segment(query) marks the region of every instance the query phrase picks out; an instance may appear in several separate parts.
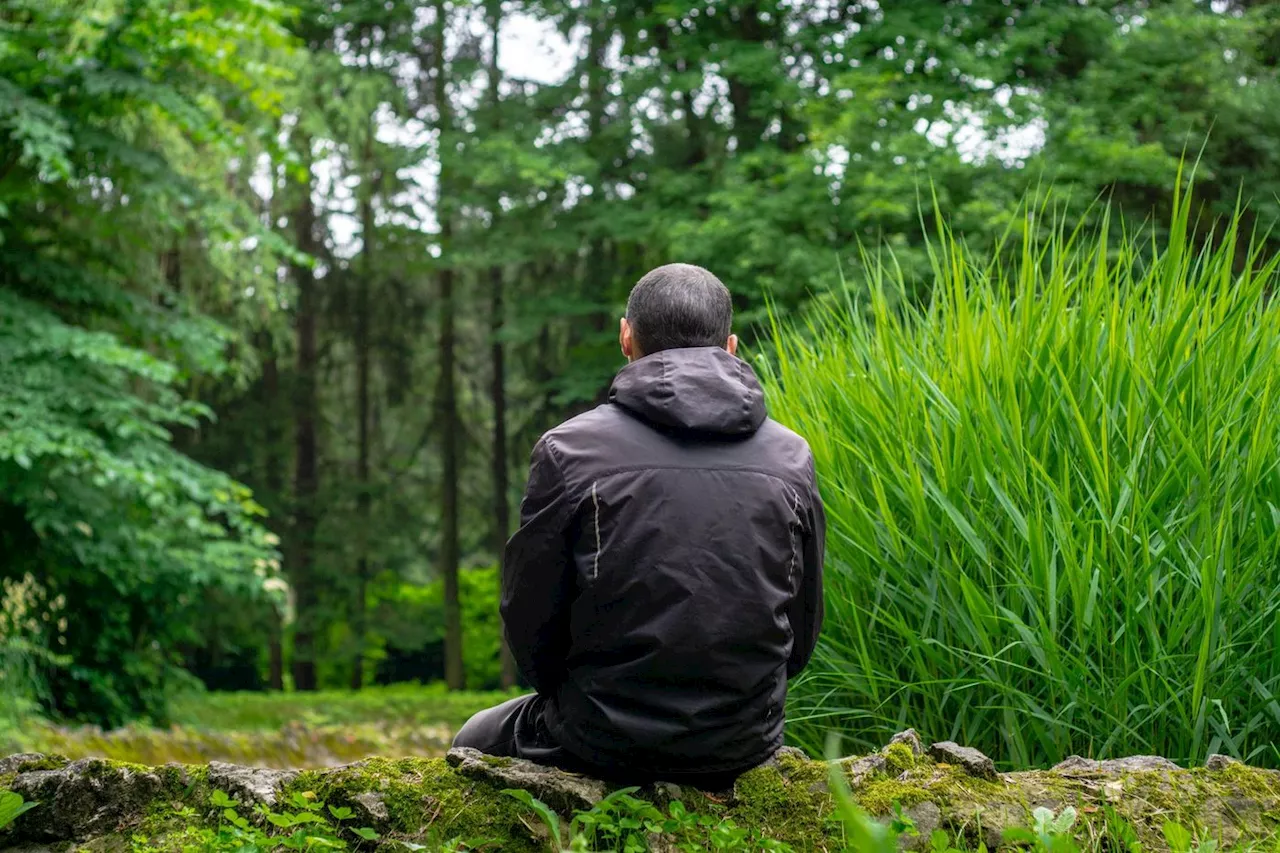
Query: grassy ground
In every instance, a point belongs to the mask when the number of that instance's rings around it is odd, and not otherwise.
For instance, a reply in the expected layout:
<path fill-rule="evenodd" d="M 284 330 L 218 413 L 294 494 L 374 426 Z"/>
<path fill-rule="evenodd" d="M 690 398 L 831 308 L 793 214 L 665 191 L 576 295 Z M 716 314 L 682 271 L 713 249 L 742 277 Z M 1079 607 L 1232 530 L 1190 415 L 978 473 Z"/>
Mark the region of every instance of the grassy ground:
<path fill-rule="evenodd" d="M 376 755 L 384 757 L 436 757 L 446 752 L 453 733 L 472 713 L 515 695 L 496 692 L 449 693 L 441 685 L 400 685 L 359 691 L 327 691 L 312 693 L 214 693 L 186 695 L 173 704 L 173 725 L 167 728 L 132 726 L 110 731 L 84 726 L 69 727 L 29 720 L 7 736 L 0 736 L 0 753 L 30 751 L 61 754 L 71 758 L 100 757 L 151 764 L 171 762 L 204 763 L 213 760 L 268 767 L 320 767 L 337 765 Z"/>
<path fill-rule="evenodd" d="M 192 694 L 181 698 L 172 705 L 175 724 L 209 729 L 254 730 L 274 729 L 300 722 L 312 725 L 385 724 L 395 726 L 443 725 L 455 730 L 474 713 L 518 694 L 499 692 L 450 692 L 442 684 L 420 685 L 410 684 L 368 688 L 358 692 L 342 690 L 305 693 L 216 693 Z"/>

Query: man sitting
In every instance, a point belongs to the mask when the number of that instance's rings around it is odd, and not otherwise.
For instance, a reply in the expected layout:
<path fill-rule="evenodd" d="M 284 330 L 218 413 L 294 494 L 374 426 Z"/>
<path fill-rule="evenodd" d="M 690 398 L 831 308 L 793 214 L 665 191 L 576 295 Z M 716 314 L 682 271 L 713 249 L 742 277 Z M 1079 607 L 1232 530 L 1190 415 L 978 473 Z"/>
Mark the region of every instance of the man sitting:
<path fill-rule="evenodd" d="M 536 692 L 479 713 L 460 730 L 453 744 L 496 755 L 524 758 L 616 781 L 671 781 L 718 789 L 769 758 L 782 744 L 787 681 L 807 665 L 821 627 L 824 518 L 809 447 L 801 437 L 768 418 L 761 386 L 750 366 L 736 356 L 730 292 L 712 273 L 695 265 L 671 264 L 648 272 L 631 291 L 620 333 L 621 349 L 629 364 L 617 374 L 605 404 L 546 433 L 533 450 L 520 527 L 506 547 L 501 608 L 508 641 L 521 671 Z"/>

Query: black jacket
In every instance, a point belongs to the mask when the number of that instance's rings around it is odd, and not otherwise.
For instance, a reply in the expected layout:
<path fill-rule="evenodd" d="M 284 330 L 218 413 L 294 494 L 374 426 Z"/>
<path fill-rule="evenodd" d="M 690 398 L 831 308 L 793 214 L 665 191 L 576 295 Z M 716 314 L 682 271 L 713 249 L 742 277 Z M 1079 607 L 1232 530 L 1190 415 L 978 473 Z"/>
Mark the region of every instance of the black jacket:
<path fill-rule="evenodd" d="M 534 449 L 520 527 L 506 548 L 502 610 L 508 641 L 524 676 L 547 699 L 544 719 L 551 734 L 563 748 L 596 766 L 621 767 L 643 774 L 734 772 L 760 764 L 782 743 L 786 681 L 808 664 L 823 617 L 822 582 L 824 519 L 810 451 L 804 439 L 767 417 L 761 387 L 749 365 L 720 348 L 667 350 L 635 361 L 616 375 L 607 403 L 546 433 Z"/>

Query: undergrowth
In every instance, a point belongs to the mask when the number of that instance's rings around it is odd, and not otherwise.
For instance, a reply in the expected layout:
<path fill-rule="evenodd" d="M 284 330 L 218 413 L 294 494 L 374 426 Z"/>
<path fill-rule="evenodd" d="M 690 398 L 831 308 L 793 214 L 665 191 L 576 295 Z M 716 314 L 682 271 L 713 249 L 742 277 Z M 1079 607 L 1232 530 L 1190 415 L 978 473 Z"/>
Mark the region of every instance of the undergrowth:
<path fill-rule="evenodd" d="M 836 727 L 867 751 L 908 724 L 983 750 L 1004 767 L 1045 766 L 1069 756 L 1156 754 L 1193 766 L 1217 751 L 1263 767 L 1280 765 L 1280 653 L 1280 300 L 1280 262 L 1272 235 L 1249 233 L 1249 212 L 1217 222 L 1196 222 L 1190 192 L 1176 194 L 1170 227 L 1109 239 L 1107 222 L 1072 229 L 1049 209 L 1028 209 L 997 251 L 977 253 L 940 223 L 926 305 L 888 253 L 867 258 L 868 275 L 805 321 L 780 320 L 774 349 L 762 361 L 773 415 L 809 439 L 829 520 L 826 584 L 827 619 L 813 663 L 790 690 L 788 736 L 816 753 L 826 732 Z"/>

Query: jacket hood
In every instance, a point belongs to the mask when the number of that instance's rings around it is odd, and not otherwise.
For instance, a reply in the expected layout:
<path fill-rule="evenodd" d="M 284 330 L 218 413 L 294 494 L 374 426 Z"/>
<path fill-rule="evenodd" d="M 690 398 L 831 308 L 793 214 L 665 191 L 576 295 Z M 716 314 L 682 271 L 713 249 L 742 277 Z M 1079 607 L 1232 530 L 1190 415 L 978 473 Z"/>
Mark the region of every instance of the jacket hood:
<path fill-rule="evenodd" d="M 744 361 L 717 346 L 666 350 L 635 360 L 617 374 L 609 392 L 609 402 L 619 405 L 638 417 L 653 424 L 689 431 L 729 436 L 745 436 L 756 432 L 767 417 L 762 388 L 752 368 Z"/>

